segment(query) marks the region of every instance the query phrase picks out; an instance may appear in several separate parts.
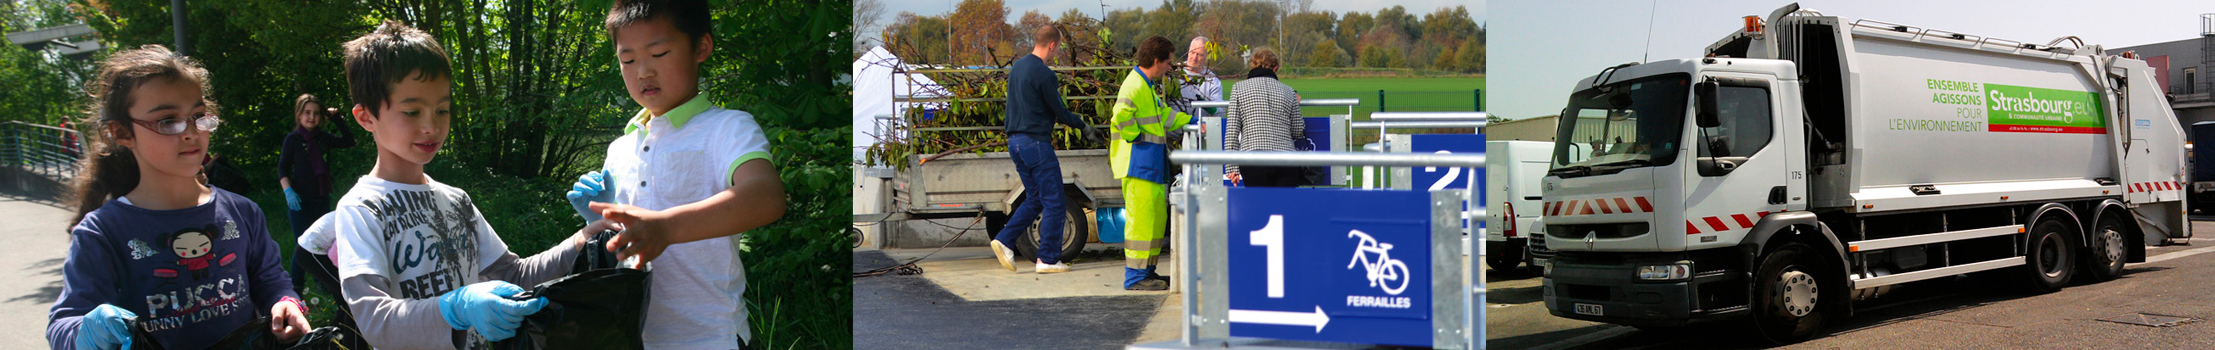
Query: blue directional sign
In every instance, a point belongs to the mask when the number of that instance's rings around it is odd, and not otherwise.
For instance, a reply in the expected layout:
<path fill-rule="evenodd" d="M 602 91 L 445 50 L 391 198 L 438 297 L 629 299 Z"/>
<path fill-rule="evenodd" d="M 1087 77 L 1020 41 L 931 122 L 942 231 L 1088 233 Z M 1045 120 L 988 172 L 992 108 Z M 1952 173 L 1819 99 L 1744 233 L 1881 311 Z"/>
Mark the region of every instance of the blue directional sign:
<path fill-rule="evenodd" d="M 1411 169 L 1410 177 L 1412 188 L 1433 190 L 1448 189 L 1469 189 L 1469 181 L 1473 179 L 1477 189 L 1483 189 L 1486 183 L 1485 168 L 1457 168 L 1423 167 Z M 1483 134 L 1410 134 L 1409 147 L 1411 153 L 1422 154 L 1426 153 L 1445 154 L 1484 154 L 1486 138 Z M 1462 226 L 1466 228 L 1472 223 L 1481 228 L 1485 223 L 1481 220 L 1465 220 Z M 1484 191 L 1479 190 L 1474 194 L 1480 202 L 1487 200 Z M 1464 210 L 1467 210 L 1468 203 L 1464 203 Z"/>
<path fill-rule="evenodd" d="M 1300 188 L 1229 188 L 1227 194 L 1229 245 L 1228 304 L 1231 336 L 1413 346 L 1432 346 L 1433 334 L 1431 296 L 1431 195 L 1425 191 Z"/>

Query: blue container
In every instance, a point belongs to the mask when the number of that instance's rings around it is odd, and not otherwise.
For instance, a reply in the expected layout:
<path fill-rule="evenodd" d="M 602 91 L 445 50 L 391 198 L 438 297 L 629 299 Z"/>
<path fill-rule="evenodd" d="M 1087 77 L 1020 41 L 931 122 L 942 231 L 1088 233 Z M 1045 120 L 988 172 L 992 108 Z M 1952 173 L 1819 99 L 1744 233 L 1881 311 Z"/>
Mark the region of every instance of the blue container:
<path fill-rule="evenodd" d="M 1123 215 L 1123 208 L 1116 207 L 1112 208 L 1099 208 L 1096 212 L 1096 221 L 1098 228 L 1097 236 L 1102 243 L 1120 243 L 1124 241 L 1124 225 L 1127 220 Z"/>

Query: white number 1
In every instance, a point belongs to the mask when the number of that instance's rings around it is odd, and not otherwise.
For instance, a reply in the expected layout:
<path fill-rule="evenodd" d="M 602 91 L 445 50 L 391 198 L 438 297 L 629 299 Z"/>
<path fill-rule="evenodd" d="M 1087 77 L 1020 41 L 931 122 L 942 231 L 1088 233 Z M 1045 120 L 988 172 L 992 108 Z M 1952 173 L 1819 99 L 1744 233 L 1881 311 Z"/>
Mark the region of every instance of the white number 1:
<path fill-rule="evenodd" d="M 1271 215 L 1267 224 L 1259 230 L 1250 231 L 1250 245 L 1266 247 L 1267 297 L 1272 298 L 1282 298 L 1284 294 L 1284 232 L 1281 215 Z"/>

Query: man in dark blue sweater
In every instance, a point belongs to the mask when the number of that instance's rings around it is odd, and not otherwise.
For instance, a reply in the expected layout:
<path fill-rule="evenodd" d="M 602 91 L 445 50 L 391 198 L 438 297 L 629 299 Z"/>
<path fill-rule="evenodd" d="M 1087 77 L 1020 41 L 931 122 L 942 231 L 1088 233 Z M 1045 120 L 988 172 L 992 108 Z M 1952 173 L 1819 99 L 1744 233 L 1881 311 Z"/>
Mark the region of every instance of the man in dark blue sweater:
<path fill-rule="evenodd" d="M 1070 268 L 1059 260 L 1063 228 L 1067 215 L 1061 190 L 1062 175 L 1051 137 L 1057 122 L 1076 128 L 1088 139 L 1105 140 L 1101 131 L 1088 127 L 1082 118 L 1068 110 L 1058 89 L 1059 83 L 1046 61 L 1058 50 L 1061 31 L 1051 24 L 1035 30 L 1033 52 L 1017 59 L 1012 65 L 1009 77 L 1005 127 L 1010 156 L 1025 187 L 1025 199 L 1011 216 L 1007 225 L 997 233 L 990 245 L 1001 265 L 1011 271 L 1016 271 L 1010 244 L 1037 219 L 1040 235 L 1035 272 L 1041 273 L 1067 272 Z"/>

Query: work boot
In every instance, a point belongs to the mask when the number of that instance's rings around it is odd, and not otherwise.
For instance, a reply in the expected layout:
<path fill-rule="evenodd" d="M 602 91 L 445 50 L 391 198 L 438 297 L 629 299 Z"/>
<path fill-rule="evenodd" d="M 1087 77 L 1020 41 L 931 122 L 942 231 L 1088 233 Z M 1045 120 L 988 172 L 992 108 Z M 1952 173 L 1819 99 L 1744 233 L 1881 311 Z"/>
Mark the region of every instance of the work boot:
<path fill-rule="evenodd" d="M 1012 272 L 1017 271 L 1012 261 L 1014 252 L 1000 241 L 991 239 L 990 246 L 999 264 L 1004 268 Z"/>
<path fill-rule="evenodd" d="M 1042 262 L 1038 262 L 1035 267 L 1035 272 L 1041 274 L 1058 273 L 1070 271 L 1070 266 L 1065 263 L 1046 264 Z"/>
<path fill-rule="evenodd" d="M 1128 291 L 1163 291 L 1168 289 L 1170 283 L 1166 280 L 1154 279 L 1142 279 L 1134 283 L 1127 285 L 1124 289 Z"/>

